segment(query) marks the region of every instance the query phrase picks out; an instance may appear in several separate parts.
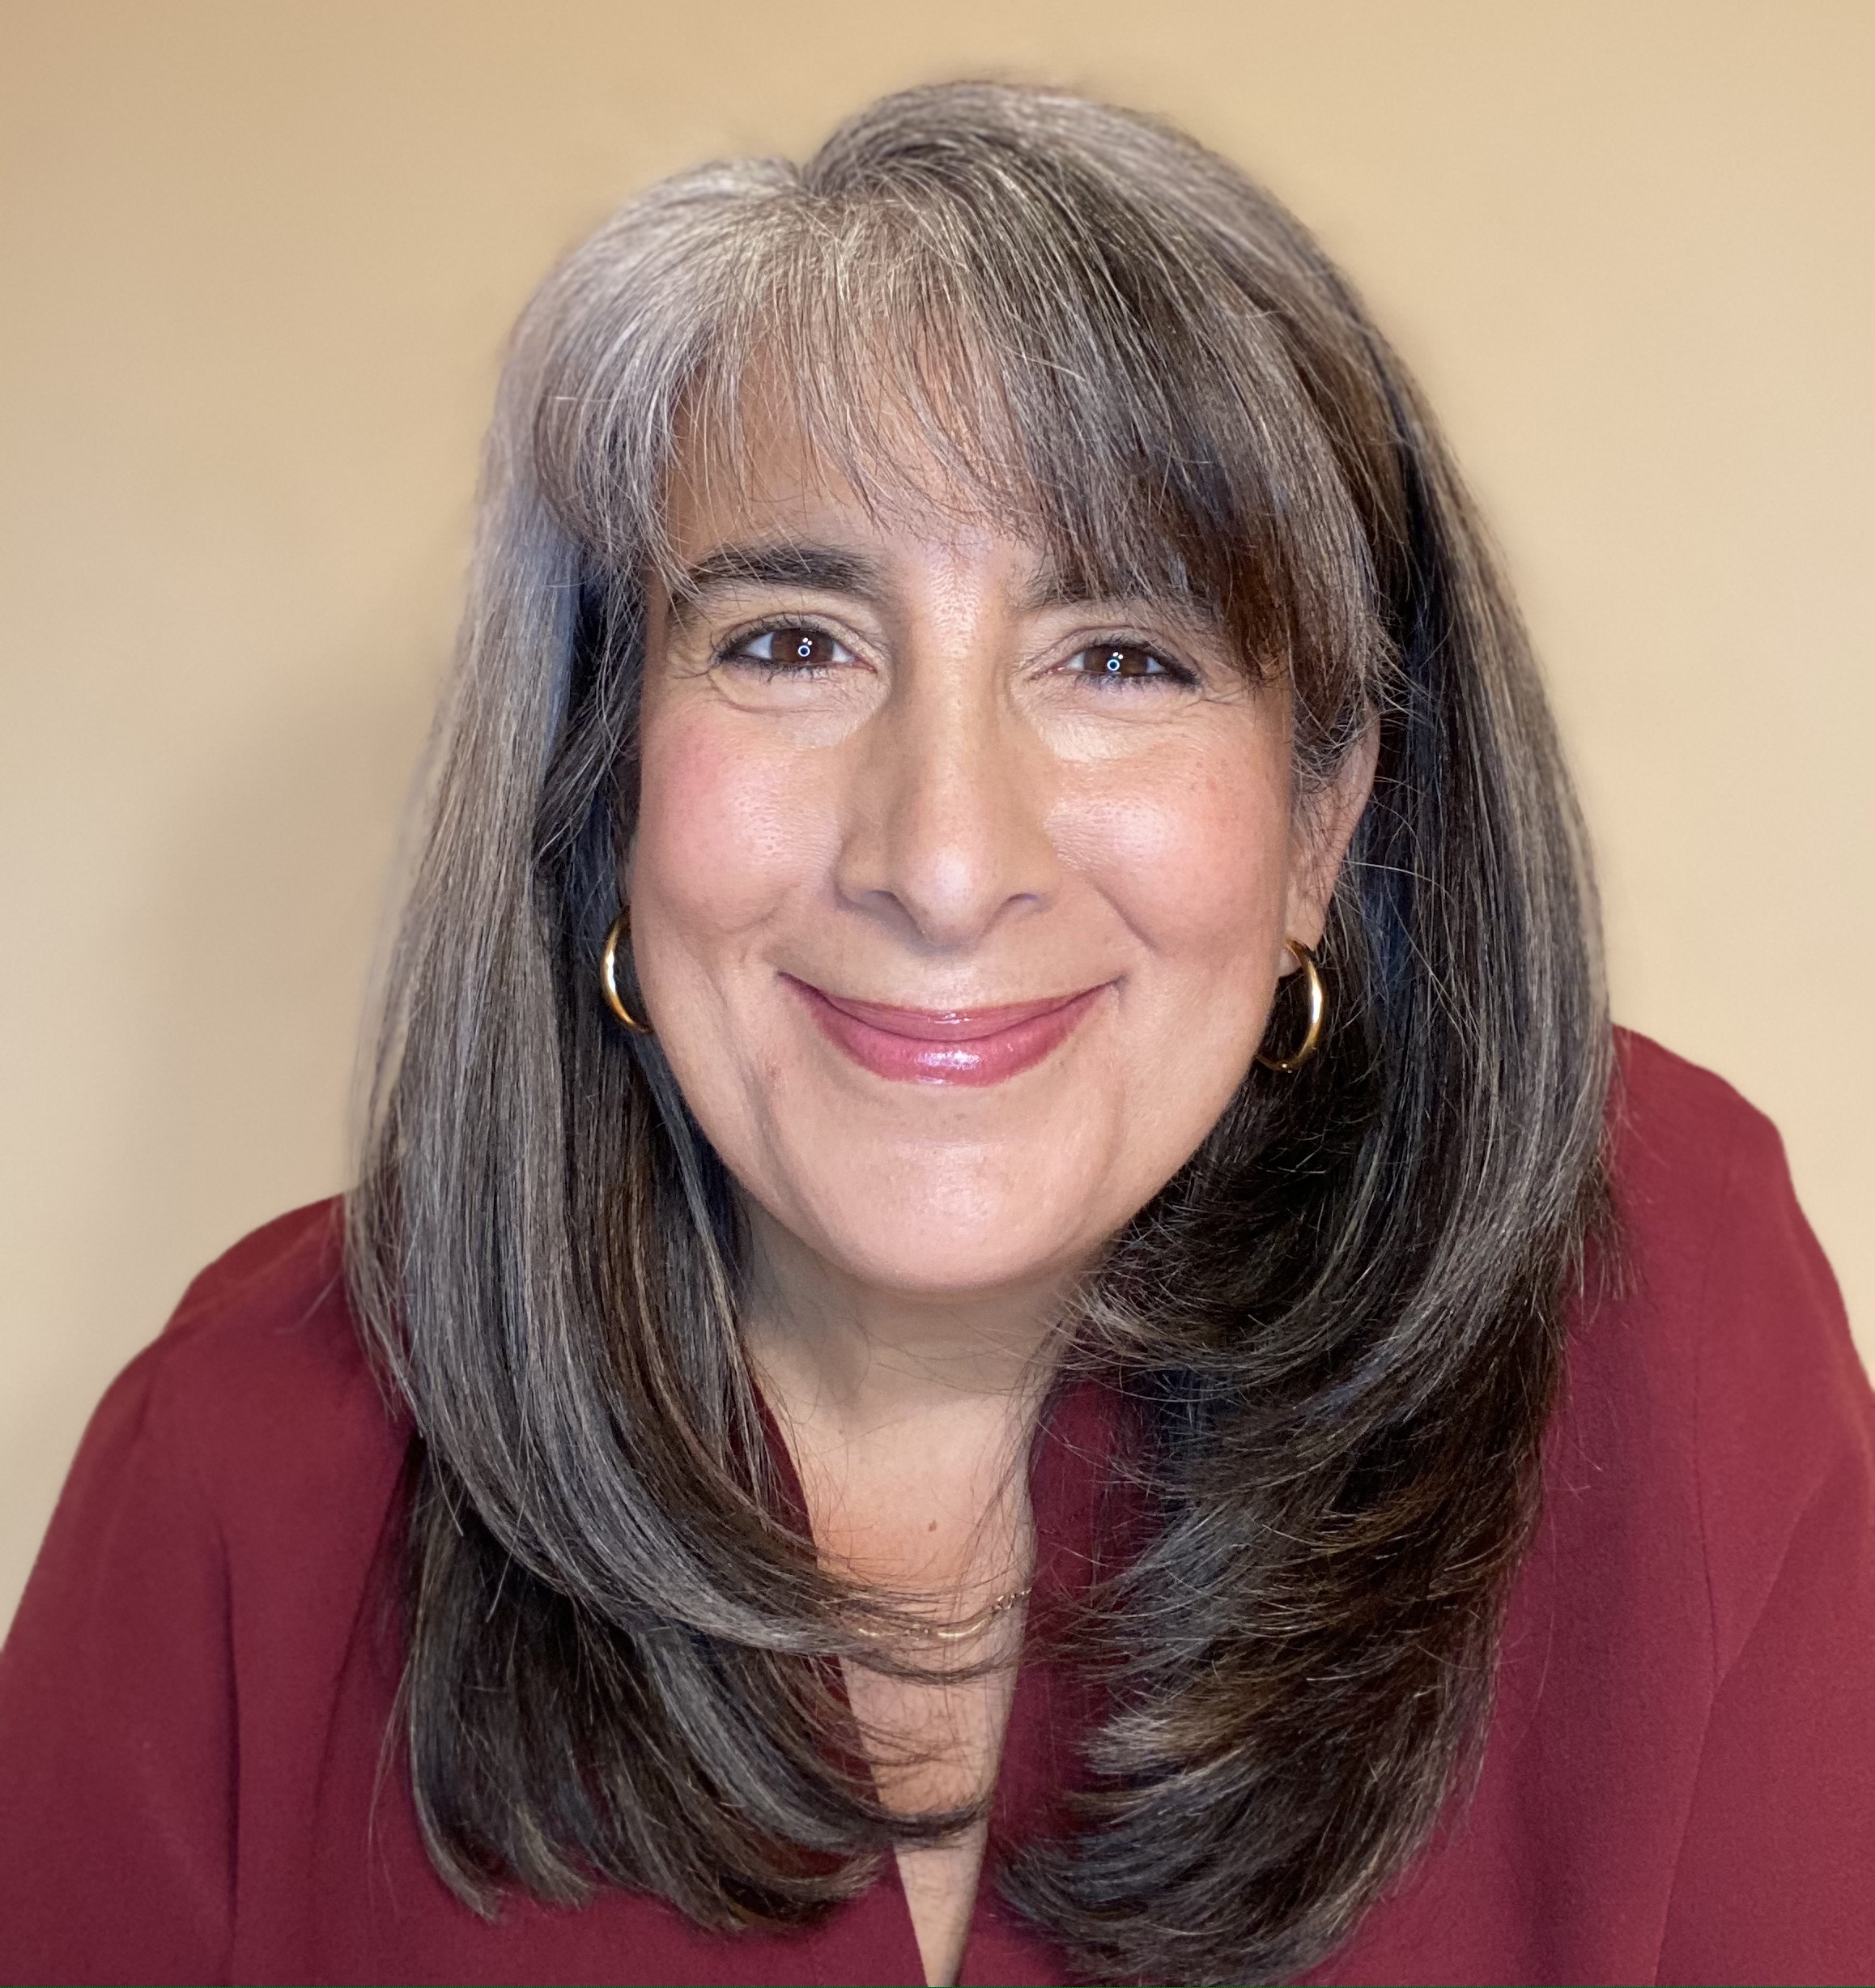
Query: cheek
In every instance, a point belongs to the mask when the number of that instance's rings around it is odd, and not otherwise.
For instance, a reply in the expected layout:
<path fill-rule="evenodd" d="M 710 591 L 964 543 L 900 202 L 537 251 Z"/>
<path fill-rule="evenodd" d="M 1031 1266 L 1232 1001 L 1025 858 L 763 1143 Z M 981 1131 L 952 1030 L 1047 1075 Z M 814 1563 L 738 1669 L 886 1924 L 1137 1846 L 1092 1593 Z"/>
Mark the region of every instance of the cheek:
<path fill-rule="evenodd" d="M 1057 803 L 1050 827 L 1063 858 L 1089 878 L 1162 966 L 1234 973 L 1246 958 L 1273 957 L 1284 909 L 1290 866 L 1290 807 L 1286 757 L 1255 734 L 1163 754 L 1070 786 Z"/>
<path fill-rule="evenodd" d="M 832 815 L 817 790 L 810 756 L 790 750 L 770 751 L 740 714 L 708 709 L 667 711 L 648 718 L 642 745 L 639 810 L 628 878 L 636 930 L 674 921 L 681 936 L 696 942 L 711 933 L 730 934 L 760 922 L 784 896 L 826 864 Z"/>

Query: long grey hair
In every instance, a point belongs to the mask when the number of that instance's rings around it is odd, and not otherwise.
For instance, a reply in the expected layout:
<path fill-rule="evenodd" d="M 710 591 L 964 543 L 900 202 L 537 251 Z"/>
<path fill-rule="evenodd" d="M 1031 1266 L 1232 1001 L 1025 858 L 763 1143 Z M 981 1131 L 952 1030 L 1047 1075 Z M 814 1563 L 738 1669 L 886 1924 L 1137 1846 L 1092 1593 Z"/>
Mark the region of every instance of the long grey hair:
<path fill-rule="evenodd" d="M 1136 1471 L 1154 1523 L 1077 1646 L 1106 1693 L 1069 1824 L 1014 1856 L 997 1881 L 1091 1975 L 1210 1982 L 1285 1976 L 1324 1955 L 1425 1839 L 1488 1706 L 1496 1624 L 1531 1527 L 1570 1279 L 1597 1207 L 1609 1045 L 1584 839 L 1526 643 L 1443 448 L 1405 372 L 1309 236 L 1241 172 L 1160 122 L 1065 96 L 974 84 L 912 91 L 860 113 L 806 164 L 739 161 L 678 175 L 631 202 L 551 275 L 520 321 L 499 397 L 458 674 L 440 728 L 431 815 L 395 952 L 348 1243 L 355 1308 L 413 1421 L 406 1732 L 419 1815 L 442 1876 L 484 1908 L 506 1884 L 568 1901 L 597 1881 L 648 1889 L 718 1929 L 803 1922 L 861 1887 L 892 1845 L 940 1837 L 959 1816 L 894 1816 L 856 1765 L 832 1658 L 865 1650 L 868 1603 L 824 1575 L 777 1496 L 739 1330 L 737 1198 L 650 1039 L 628 1036 L 602 1009 L 594 971 L 632 828 L 644 583 L 666 556 L 660 507 L 678 435 L 731 472 L 750 381 L 787 395 L 814 441 L 879 502 L 919 501 L 918 462 L 1106 596 L 1176 595 L 1232 631 L 1246 669 L 1289 681 L 1301 802 L 1373 726 L 1379 771 L 1329 917 L 1334 1021 L 1324 1049 L 1295 1076 L 1254 1070 L 1202 1148 L 1120 1238 L 1082 1300 L 1070 1359 L 1112 1375 L 1138 1410 Z"/>

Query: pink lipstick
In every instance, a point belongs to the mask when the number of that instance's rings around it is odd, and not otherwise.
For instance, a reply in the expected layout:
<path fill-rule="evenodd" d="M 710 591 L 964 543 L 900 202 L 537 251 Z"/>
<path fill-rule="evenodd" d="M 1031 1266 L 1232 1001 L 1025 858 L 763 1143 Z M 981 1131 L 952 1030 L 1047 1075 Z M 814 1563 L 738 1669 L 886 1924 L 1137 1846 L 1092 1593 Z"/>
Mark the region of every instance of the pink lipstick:
<path fill-rule="evenodd" d="M 1069 996 L 975 1010 L 931 1010 L 892 1006 L 831 996 L 808 983 L 783 975 L 803 1000 L 823 1035 L 852 1061 L 882 1078 L 899 1081 L 957 1086 L 989 1086 L 1004 1081 L 1038 1064 L 1065 1040 L 1091 1009 L 1105 984 Z"/>

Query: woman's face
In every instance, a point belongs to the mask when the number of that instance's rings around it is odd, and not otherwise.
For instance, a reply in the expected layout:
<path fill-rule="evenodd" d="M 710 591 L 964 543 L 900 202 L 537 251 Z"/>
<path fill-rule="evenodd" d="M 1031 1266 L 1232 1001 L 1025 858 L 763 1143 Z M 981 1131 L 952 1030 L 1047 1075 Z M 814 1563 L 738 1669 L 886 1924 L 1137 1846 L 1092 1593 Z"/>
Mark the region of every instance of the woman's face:
<path fill-rule="evenodd" d="M 1367 756 L 1304 820 L 1292 807 L 1287 693 L 1250 680 L 1218 630 L 1164 602 L 1075 598 L 1037 546 L 977 521 L 942 494 L 918 517 L 879 517 L 782 426 L 753 436 L 733 473 L 675 479 L 670 526 L 685 583 L 652 598 L 642 719 L 642 792 L 626 883 L 636 973 L 649 1019 L 695 1117 L 753 1204 L 759 1240 L 775 1224 L 844 1279 L 908 1296 L 983 1296 L 1076 1273 L 1193 1152 L 1235 1091 L 1260 1042 L 1290 935 L 1312 944 L 1369 773 Z"/>

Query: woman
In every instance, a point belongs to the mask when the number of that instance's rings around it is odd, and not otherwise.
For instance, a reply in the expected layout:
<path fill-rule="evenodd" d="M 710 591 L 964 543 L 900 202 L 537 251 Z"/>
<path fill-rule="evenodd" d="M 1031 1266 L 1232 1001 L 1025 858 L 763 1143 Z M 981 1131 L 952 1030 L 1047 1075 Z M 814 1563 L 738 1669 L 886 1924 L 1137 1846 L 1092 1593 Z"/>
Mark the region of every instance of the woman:
<path fill-rule="evenodd" d="M 632 203 L 550 279 L 518 329 L 491 445 L 476 576 L 423 854 L 393 965 L 368 1148 L 347 1203 L 284 1216 L 211 1267 L 98 1412 L 0 1675 L 0 1956 L 12 1975 L 95 1979 L 796 1981 L 1857 1979 L 1875 1964 L 1875 1422 L 1829 1275 L 1793 1203 L 1774 1134 L 1718 1082 L 1606 1024 L 1583 838 L 1520 631 L 1414 391 L 1337 275 L 1270 199 L 1174 131 L 1069 97 L 971 86 L 913 92 L 863 112 L 803 168 L 749 162 L 681 176 Z"/>

